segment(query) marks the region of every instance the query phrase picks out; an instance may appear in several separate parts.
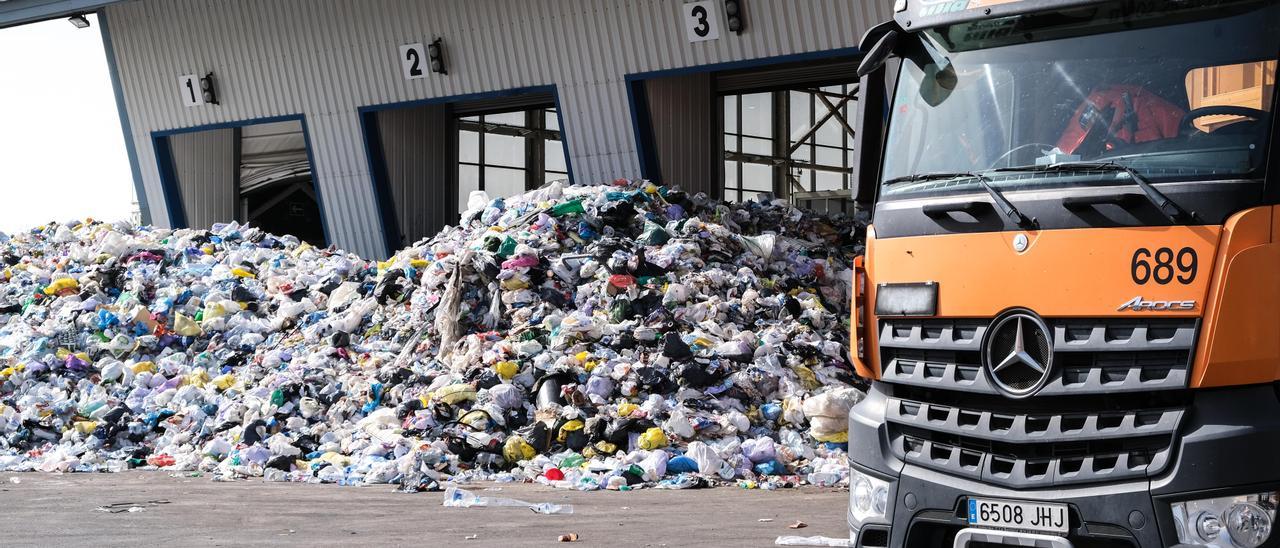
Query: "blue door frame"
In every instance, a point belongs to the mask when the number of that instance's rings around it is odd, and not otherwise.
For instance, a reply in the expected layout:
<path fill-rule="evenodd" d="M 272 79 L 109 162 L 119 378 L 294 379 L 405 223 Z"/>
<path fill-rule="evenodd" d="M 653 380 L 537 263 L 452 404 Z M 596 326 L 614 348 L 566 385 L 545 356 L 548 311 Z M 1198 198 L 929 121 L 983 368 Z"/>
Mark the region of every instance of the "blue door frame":
<path fill-rule="evenodd" d="M 156 158 L 167 214 L 172 228 L 189 228 L 182 201 L 168 136 L 211 130 L 237 128 L 266 123 L 289 121 L 299 121 L 302 129 L 308 162 L 311 169 L 311 178 L 321 219 L 321 227 L 327 244 L 331 245 L 336 244 L 332 239 L 322 193 L 318 180 L 311 142 L 305 116 L 300 114 L 258 118 L 152 132 L 151 136 Z"/>
<path fill-rule="evenodd" d="M 654 142 L 652 123 L 644 84 L 647 79 L 759 67 L 781 64 L 860 55 L 862 50 L 854 47 L 827 50 L 744 60 L 629 74 L 625 75 L 624 80 L 626 85 L 635 141 L 643 178 L 653 180 L 660 175 L 659 160 L 654 152 L 657 146 Z M 707 107 L 713 109 L 717 106 L 713 104 Z"/>
<path fill-rule="evenodd" d="M 574 181 L 572 160 L 568 152 L 568 136 L 564 123 L 564 114 L 556 85 L 551 84 L 484 92 L 436 97 L 417 100 L 361 106 L 358 110 L 367 163 L 380 216 L 387 256 L 395 253 L 401 244 L 395 236 L 400 232 L 385 162 L 383 146 L 379 134 L 376 114 L 383 111 L 424 106 L 536 94 L 550 94 L 554 101 L 562 140 L 566 150 L 566 167 L 570 183 Z"/>

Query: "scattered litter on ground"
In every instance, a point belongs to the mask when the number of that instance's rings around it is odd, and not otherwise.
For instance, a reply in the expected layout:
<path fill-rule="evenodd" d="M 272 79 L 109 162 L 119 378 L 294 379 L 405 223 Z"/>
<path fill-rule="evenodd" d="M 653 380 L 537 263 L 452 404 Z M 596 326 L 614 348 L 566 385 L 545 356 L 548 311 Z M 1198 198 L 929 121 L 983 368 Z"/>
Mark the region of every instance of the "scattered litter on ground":
<path fill-rule="evenodd" d="M 756 521 L 760 522 L 765 523 L 774 521 L 773 518 L 761 518 Z"/>
<path fill-rule="evenodd" d="M 782 202 L 728 204 L 643 182 L 619 181 L 605 186 L 565 186 L 557 183 L 505 200 L 474 194 L 460 222 L 379 262 L 233 223 L 200 231 L 93 222 L 53 223 L 0 239 L 0 470 L 60 472 L 156 468 L 197 477 L 352 484 L 396 484 L 406 492 L 434 490 L 474 480 L 532 481 L 570 490 L 692 489 L 722 483 L 770 490 L 804 484 L 847 486 L 845 415 L 862 394 L 847 358 L 850 260 L 858 245 L 854 219 L 802 211 Z"/>
<path fill-rule="evenodd" d="M 468 491 L 451 486 L 446 489 L 444 494 L 443 505 L 447 507 L 469 508 L 474 507 L 524 507 L 540 514 L 574 514 L 574 509 L 572 505 L 559 505 L 545 502 L 541 503 L 532 503 L 515 499 L 496 497 L 482 497 Z"/>
<path fill-rule="evenodd" d="M 849 539 L 818 536 L 803 537 L 799 536 L 778 536 L 775 541 L 775 545 L 784 546 L 809 546 L 832 547 L 848 547 L 853 545 Z"/>
<path fill-rule="evenodd" d="M 474 540 L 478 539 L 478 534 L 472 534 L 464 537 L 464 540 Z"/>
<path fill-rule="evenodd" d="M 804 528 L 808 526 L 808 524 L 802 521 L 798 520 L 788 526 L 789 528 L 794 529 L 799 529 Z"/>
<path fill-rule="evenodd" d="M 169 504 L 168 500 L 151 500 L 143 502 L 126 502 L 114 503 L 97 507 L 95 510 L 108 513 L 135 513 L 144 511 L 147 508 L 158 506 L 164 504 Z"/>
<path fill-rule="evenodd" d="M 575 542 L 579 540 L 579 535 L 576 533 L 570 533 L 566 534 L 563 534 L 558 537 L 558 542 Z"/>

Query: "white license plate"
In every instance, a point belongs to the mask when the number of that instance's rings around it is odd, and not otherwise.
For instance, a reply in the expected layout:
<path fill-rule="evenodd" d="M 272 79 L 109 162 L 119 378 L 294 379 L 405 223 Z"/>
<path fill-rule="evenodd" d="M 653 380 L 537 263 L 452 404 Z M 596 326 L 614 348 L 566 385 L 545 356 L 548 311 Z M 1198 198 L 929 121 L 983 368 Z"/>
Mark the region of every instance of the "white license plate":
<path fill-rule="evenodd" d="M 968 524 L 996 528 L 1014 529 L 1065 534 L 1069 531 L 1067 505 L 1058 503 L 1044 503 L 971 498 L 968 498 Z"/>

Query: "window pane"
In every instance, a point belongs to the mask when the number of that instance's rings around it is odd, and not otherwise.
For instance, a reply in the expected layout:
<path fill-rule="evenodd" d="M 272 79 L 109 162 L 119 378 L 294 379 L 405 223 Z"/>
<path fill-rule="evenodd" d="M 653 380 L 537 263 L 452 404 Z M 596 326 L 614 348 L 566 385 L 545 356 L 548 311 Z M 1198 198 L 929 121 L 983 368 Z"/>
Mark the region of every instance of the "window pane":
<path fill-rule="evenodd" d="M 840 148 L 832 148 L 820 146 L 816 148 L 816 164 L 835 167 L 843 167 L 844 153 L 844 149 Z"/>
<path fill-rule="evenodd" d="M 738 136 L 734 135 L 725 135 L 725 143 L 724 147 L 725 151 L 734 152 L 738 151 L 737 145 L 738 141 Z"/>
<path fill-rule="evenodd" d="M 480 163 L 479 144 L 479 133 L 471 131 L 459 131 L 459 162 Z"/>
<path fill-rule="evenodd" d="M 484 115 L 484 121 L 492 123 L 515 126 L 525 126 L 526 118 L 525 110 L 512 112 Z"/>
<path fill-rule="evenodd" d="M 724 131 L 727 133 L 738 133 L 737 101 L 737 96 L 733 95 L 723 97 L 724 113 Z"/>
<path fill-rule="evenodd" d="M 811 191 L 813 188 L 813 170 L 800 170 L 796 178 L 804 190 L 805 191 Z"/>
<path fill-rule="evenodd" d="M 476 121 L 476 122 L 480 121 L 480 116 L 476 115 L 472 115 L 474 116 L 465 116 L 460 118 L 461 120 L 472 121 Z"/>
<path fill-rule="evenodd" d="M 827 172 L 820 171 L 816 173 L 816 183 L 815 190 L 838 190 L 844 188 L 844 175 L 839 173 Z"/>
<path fill-rule="evenodd" d="M 741 199 L 738 201 L 743 201 L 743 202 L 751 200 L 758 201 L 762 201 L 764 197 L 763 193 L 746 191 L 741 192 Z"/>
<path fill-rule="evenodd" d="M 789 96 L 790 110 L 789 114 L 790 124 L 789 122 L 791 142 L 795 142 L 812 124 L 811 108 L 812 96 L 808 93 L 796 91 L 790 91 Z"/>
<path fill-rule="evenodd" d="M 743 137 L 743 148 L 742 152 L 750 154 L 767 155 L 772 155 L 772 141 L 767 139 L 763 139 Z"/>
<path fill-rule="evenodd" d="M 544 111 L 544 128 L 552 130 L 560 130 L 559 118 L 556 110 L 552 109 Z"/>
<path fill-rule="evenodd" d="M 742 188 L 763 191 L 770 191 L 773 189 L 772 178 L 772 168 L 764 165 L 747 163 L 743 163 Z"/>
<path fill-rule="evenodd" d="M 555 172 L 551 172 L 549 171 L 544 173 L 544 182 L 550 182 L 558 180 L 567 180 L 568 178 L 567 173 Z"/>
<path fill-rule="evenodd" d="M 772 114 L 771 93 L 759 93 L 742 95 L 742 133 L 767 138 L 772 136 L 772 124 L 773 118 Z"/>
<path fill-rule="evenodd" d="M 737 170 L 738 162 L 728 161 L 724 161 L 725 181 L 725 187 L 732 187 L 736 188 L 738 185 L 738 181 Z"/>
<path fill-rule="evenodd" d="M 465 165 L 458 165 L 458 201 L 458 212 L 460 213 L 466 210 L 469 197 L 471 192 L 479 189 L 479 169 L 477 166 Z"/>
<path fill-rule="evenodd" d="M 485 166 L 485 189 L 490 198 L 505 197 L 516 195 L 525 192 L 525 171 L 521 169 L 511 169 Z"/>
<path fill-rule="evenodd" d="M 807 162 L 811 162 L 811 157 L 812 147 L 808 145 L 802 145 L 795 150 L 791 155 L 791 158 L 795 160 Z"/>
<path fill-rule="evenodd" d="M 838 115 L 832 117 L 825 123 L 821 126 L 816 135 L 817 143 L 821 145 L 839 146 L 843 146 L 843 136 L 844 132 L 843 128 L 837 119 Z M 821 115 L 825 115 L 828 111 L 825 105 L 821 105 Z"/>
<path fill-rule="evenodd" d="M 525 167 L 525 147 L 523 138 L 510 136 L 485 133 L 485 154 L 484 163 L 488 164 L 520 168 Z"/>
<path fill-rule="evenodd" d="M 567 172 L 565 156 L 565 152 L 562 141 L 550 140 L 544 140 L 544 169 L 548 171 Z"/>

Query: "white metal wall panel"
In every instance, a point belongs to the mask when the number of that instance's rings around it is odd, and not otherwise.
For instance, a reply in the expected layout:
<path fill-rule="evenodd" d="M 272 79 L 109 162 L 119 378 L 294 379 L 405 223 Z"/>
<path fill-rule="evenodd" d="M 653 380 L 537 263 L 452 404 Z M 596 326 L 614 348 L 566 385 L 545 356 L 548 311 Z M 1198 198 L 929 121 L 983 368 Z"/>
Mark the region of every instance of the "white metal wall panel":
<path fill-rule="evenodd" d="M 687 43 L 677 0 L 141 0 L 108 6 L 106 13 L 147 195 L 156 223 L 166 223 L 165 208 L 150 135 L 153 131 L 293 114 L 305 114 L 330 239 L 344 248 L 370 256 L 382 254 L 382 241 L 357 109 L 362 106 L 547 84 L 557 85 L 570 159 L 576 180 L 595 181 L 640 175 L 624 76 L 630 74 L 855 46 L 864 29 L 890 17 L 891 0 L 748 0 L 746 33 L 738 36 L 723 30 L 719 41 Z M 435 36 L 444 36 L 449 74 L 408 81 L 401 77 L 398 45 L 429 40 Z M 220 106 L 183 108 L 176 83 L 178 75 L 214 71 L 219 83 Z"/>

